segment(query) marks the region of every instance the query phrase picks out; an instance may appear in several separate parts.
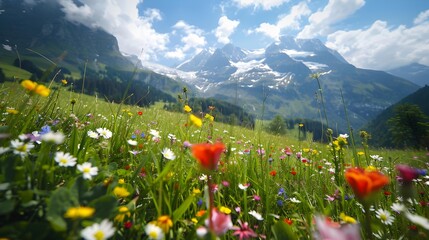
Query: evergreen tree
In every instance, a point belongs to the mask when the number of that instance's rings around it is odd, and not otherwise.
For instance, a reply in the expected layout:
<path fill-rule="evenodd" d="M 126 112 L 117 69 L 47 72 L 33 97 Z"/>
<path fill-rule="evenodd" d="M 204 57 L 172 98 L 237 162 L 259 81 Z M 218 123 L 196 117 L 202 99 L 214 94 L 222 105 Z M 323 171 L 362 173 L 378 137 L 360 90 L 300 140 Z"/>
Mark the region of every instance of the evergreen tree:
<path fill-rule="evenodd" d="M 388 120 L 389 130 L 392 134 L 393 142 L 397 147 L 413 147 L 411 148 L 427 147 L 427 142 L 426 142 L 429 137 L 429 127 L 428 116 L 424 114 L 418 106 L 413 104 L 406 103 L 399 105 L 394 109 L 395 115 Z"/>

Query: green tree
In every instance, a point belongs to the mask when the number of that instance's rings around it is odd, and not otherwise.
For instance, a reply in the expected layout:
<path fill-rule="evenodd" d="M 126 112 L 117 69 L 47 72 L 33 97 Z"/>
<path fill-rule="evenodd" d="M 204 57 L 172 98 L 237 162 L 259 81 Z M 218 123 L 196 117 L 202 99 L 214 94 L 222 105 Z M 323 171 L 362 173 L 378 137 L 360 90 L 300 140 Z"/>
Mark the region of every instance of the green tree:
<path fill-rule="evenodd" d="M 269 123 L 268 127 L 268 131 L 272 133 L 282 135 L 286 133 L 286 124 L 284 120 L 280 115 L 276 115 L 273 120 Z"/>
<path fill-rule="evenodd" d="M 424 114 L 418 106 L 413 104 L 406 103 L 397 106 L 394 110 L 395 115 L 388 120 L 389 130 L 392 135 L 392 140 L 396 147 L 411 147 L 415 148 L 424 147 L 427 145 L 427 140 L 429 137 L 429 127 L 428 116 Z"/>

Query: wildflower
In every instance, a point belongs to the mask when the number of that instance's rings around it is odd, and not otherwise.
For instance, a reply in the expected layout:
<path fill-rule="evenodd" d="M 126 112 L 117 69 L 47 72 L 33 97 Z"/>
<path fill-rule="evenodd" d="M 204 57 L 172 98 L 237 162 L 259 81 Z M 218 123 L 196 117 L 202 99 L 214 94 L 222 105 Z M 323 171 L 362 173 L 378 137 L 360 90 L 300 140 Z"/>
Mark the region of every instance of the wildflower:
<path fill-rule="evenodd" d="M 418 178 L 420 174 L 420 171 L 417 169 L 413 168 L 409 166 L 400 164 L 401 165 L 397 165 L 396 168 L 398 170 L 401 180 L 405 183 L 411 183 L 412 181 L 413 180 Z"/>
<path fill-rule="evenodd" d="M 411 212 L 406 212 L 405 215 L 407 218 L 409 220 L 415 224 L 419 225 L 427 230 L 429 230 L 429 221 L 428 219 L 418 215 L 410 213 Z"/>
<path fill-rule="evenodd" d="M 132 146 L 137 146 L 138 142 L 134 140 L 130 139 L 131 140 L 127 140 L 127 143 Z"/>
<path fill-rule="evenodd" d="M 124 184 L 125 182 L 125 180 L 123 179 L 119 179 L 118 182 L 118 184 Z"/>
<path fill-rule="evenodd" d="M 157 218 L 156 225 L 162 229 L 164 233 L 168 233 L 169 229 L 173 226 L 173 223 L 171 219 L 168 215 L 163 215 Z"/>
<path fill-rule="evenodd" d="M 360 168 L 350 168 L 346 170 L 345 177 L 347 181 L 352 188 L 355 194 L 360 198 L 364 198 L 377 191 L 389 183 L 389 178 L 377 171 L 368 172 Z"/>
<path fill-rule="evenodd" d="M 189 148 L 193 145 L 188 141 L 184 141 L 183 143 L 183 147 L 185 148 Z"/>
<path fill-rule="evenodd" d="M 34 92 L 35 93 L 41 96 L 45 97 L 49 96 L 51 90 L 45 86 L 41 84 L 38 84 L 30 80 L 24 80 L 21 82 L 21 86 L 22 86 L 27 90 L 32 93 Z"/>
<path fill-rule="evenodd" d="M 192 114 L 190 114 L 189 118 L 192 124 L 198 127 L 201 127 L 202 125 L 202 120 L 194 115 Z"/>
<path fill-rule="evenodd" d="M 195 196 L 201 194 L 201 190 L 196 188 L 194 188 L 192 192 L 192 195 Z"/>
<path fill-rule="evenodd" d="M 120 206 L 118 210 L 119 213 L 115 216 L 114 220 L 116 221 L 114 222 L 123 222 L 125 218 L 129 218 L 131 215 L 130 211 L 127 206 Z"/>
<path fill-rule="evenodd" d="M 358 156 L 361 156 L 365 154 L 363 151 L 359 151 L 358 153 L 357 151 Z"/>
<path fill-rule="evenodd" d="M 238 236 L 240 240 L 245 239 L 253 238 L 258 236 L 249 226 L 247 222 L 241 222 L 241 220 L 238 220 L 239 227 L 235 226 L 231 229 L 234 230 L 233 236 Z"/>
<path fill-rule="evenodd" d="M 23 142 L 17 139 L 16 140 L 12 140 L 10 143 L 14 154 L 19 155 L 23 158 L 24 157 L 28 154 L 30 150 L 34 148 L 34 144 L 30 142 Z"/>
<path fill-rule="evenodd" d="M 5 153 L 9 151 L 11 149 L 7 147 L 0 147 L 0 155 Z"/>
<path fill-rule="evenodd" d="M 219 210 L 221 213 L 230 214 L 231 213 L 231 209 L 227 207 L 221 206 L 219 209 Z"/>
<path fill-rule="evenodd" d="M 406 206 L 400 203 L 393 203 L 391 207 L 391 208 L 394 212 L 399 213 L 405 210 L 406 208 L 404 207 Z"/>
<path fill-rule="evenodd" d="M 34 91 L 35 87 L 36 89 L 37 83 L 34 82 L 30 80 L 24 80 L 21 82 L 21 86 L 25 88 L 26 90 L 30 91 Z"/>
<path fill-rule="evenodd" d="M 207 113 L 206 115 L 205 113 L 205 119 L 207 119 L 212 122 L 214 121 L 214 116 L 211 115 Z"/>
<path fill-rule="evenodd" d="M 76 165 L 76 163 L 77 159 L 68 153 L 60 152 L 56 152 L 55 157 L 54 156 L 55 161 L 60 165 L 58 166 L 67 167 L 72 167 Z"/>
<path fill-rule="evenodd" d="M 167 148 L 164 148 L 161 153 L 162 153 L 163 157 L 168 160 L 174 160 L 176 157 L 174 153 L 171 149 Z"/>
<path fill-rule="evenodd" d="M 8 113 L 15 115 L 19 113 L 19 111 L 13 108 L 7 108 L 6 111 Z"/>
<path fill-rule="evenodd" d="M 152 140 L 156 142 L 160 140 L 161 139 L 160 132 L 156 130 L 152 129 L 149 131 L 150 136 L 151 134 L 152 136 Z"/>
<path fill-rule="evenodd" d="M 47 142 L 52 142 L 58 145 L 63 143 L 65 138 L 65 135 L 61 132 L 56 132 L 50 131 L 46 133 L 41 135 L 41 140 Z"/>
<path fill-rule="evenodd" d="M 291 225 L 293 224 L 293 220 L 288 218 L 286 218 L 283 220 L 286 224 Z"/>
<path fill-rule="evenodd" d="M 81 231 L 81 237 L 87 240 L 102 240 L 107 239 L 113 236 L 115 232 L 115 228 L 114 228 L 112 223 L 106 219 L 104 219 L 100 224 L 96 223 L 88 227 L 87 227 Z"/>
<path fill-rule="evenodd" d="M 248 214 L 252 215 L 254 217 L 258 220 L 260 221 L 264 220 L 264 219 L 261 214 L 260 214 L 257 212 L 253 210 L 251 211 L 249 211 Z"/>
<path fill-rule="evenodd" d="M 238 186 L 241 190 L 247 190 L 247 188 L 251 185 L 249 183 L 243 184 L 240 183 Z"/>
<path fill-rule="evenodd" d="M 86 162 L 82 164 L 78 164 L 77 167 L 78 170 L 83 173 L 83 178 L 86 179 L 92 179 L 92 177 L 97 175 L 98 173 L 98 168 L 96 167 L 92 167 L 92 164 L 88 162 Z"/>
<path fill-rule="evenodd" d="M 109 130 L 105 128 L 97 128 L 96 130 L 100 136 L 101 136 L 106 139 L 108 139 L 112 137 L 112 132 Z"/>
<path fill-rule="evenodd" d="M 90 129 L 87 133 L 88 137 L 95 139 L 98 139 L 99 138 L 99 134 L 98 133 L 91 130 Z"/>
<path fill-rule="evenodd" d="M 192 109 L 189 105 L 185 105 L 183 108 L 184 111 L 188 113 L 192 111 Z"/>
<path fill-rule="evenodd" d="M 370 155 L 370 157 L 372 160 L 379 161 L 379 162 L 383 161 L 383 157 L 382 157 L 378 155 Z"/>
<path fill-rule="evenodd" d="M 62 79 L 64 80 L 61 80 L 61 82 L 63 85 L 67 85 L 67 83 L 68 83 L 66 79 Z"/>
<path fill-rule="evenodd" d="M 208 220 L 210 219 L 206 219 L 206 226 L 208 226 L 212 229 L 214 234 L 218 236 L 222 235 L 232 228 L 234 226 L 233 225 L 231 221 L 231 216 L 220 212 L 215 208 L 213 208 L 212 211 L 211 217 L 211 221 Z M 210 226 L 208 225 L 213 224 Z"/>
<path fill-rule="evenodd" d="M 341 240 L 361 240 L 359 225 L 357 224 L 349 224 L 341 225 L 337 223 L 331 221 L 327 218 L 322 216 L 316 216 L 315 219 L 316 230 L 313 234 L 313 238 L 316 240 L 332 239 Z"/>
<path fill-rule="evenodd" d="M 277 173 L 276 170 L 272 170 L 272 172 L 271 170 L 269 174 L 274 177 L 274 175 L 275 177 Z"/>
<path fill-rule="evenodd" d="M 294 203 L 301 203 L 301 201 L 295 198 L 290 198 L 289 200 Z"/>
<path fill-rule="evenodd" d="M 254 195 L 253 198 L 253 200 L 258 201 L 262 200 L 260 199 L 262 198 L 258 195 Z"/>
<path fill-rule="evenodd" d="M 154 223 L 148 223 L 145 227 L 145 233 L 148 235 L 149 239 L 154 240 L 160 240 L 164 239 L 164 233 L 162 229 Z"/>
<path fill-rule="evenodd" d="M 355 224 L 356 222 L 356 221 L 353 217 L 346 215 L 343 213 L 341 213 L 340 216 L 341 220 L 345 222 L 346 223 L 350 223 Z"/>
<path fill-rule="evenodd" d="M 207 170 L 216 170 L 218 165 L 219 160 L 221 155 L 224 151 L 225 147 L 223 143 L 217 143 L 213 144 L 198 144 L 192 145 L 192 150 L 193 156 L 197 159 L 200 164 L 200 166 Z"/>
<path fill-rule="evenodd" d="M 383 224 L 388 225 L 392 225 L 394 218 L 389 211 L 383 209 L 379 209 L 374 213 L 376 213 L 376 217 L 380 219 Z"/>
<path fill-rule="evenodd" d="M 142 111 L 138 111 L 138 113 L 137 114 L 141 116 L 143 113 Z"/>
<path fill-rule="evenodd" d="M 120 187 L 119 188 L 118 186 L 113 189 L 113 193 L 116 197 L 121 198 L 125 198 L 129 196 L 130 194 L 126 188 Z"/>
<path fill-rule="evenodd" d="M 90 207 L 80 206 L 78 207 L 72 207 L 68 209 L 64 215 L 65 218 L 78 219 L 88 218 L 92 217 L 95 211 L 95 209 Z"/>

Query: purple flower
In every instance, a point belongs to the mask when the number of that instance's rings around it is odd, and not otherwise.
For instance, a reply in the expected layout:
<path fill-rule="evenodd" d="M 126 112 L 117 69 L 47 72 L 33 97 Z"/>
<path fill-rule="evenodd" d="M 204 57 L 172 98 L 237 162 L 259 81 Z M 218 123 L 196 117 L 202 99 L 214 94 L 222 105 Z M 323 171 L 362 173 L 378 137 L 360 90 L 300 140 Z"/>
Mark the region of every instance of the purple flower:
<path fill-rule="evenodd" d="M 407 165 L 399 164 L 401 165 L 397 165 L 396 168 L 398 170 L 399 174 L 399 176 L 404 183 L 409 183 L 413 180 L 418 178 L 420 174 L 420 172 L 418 169 L 411 167 Z"/>

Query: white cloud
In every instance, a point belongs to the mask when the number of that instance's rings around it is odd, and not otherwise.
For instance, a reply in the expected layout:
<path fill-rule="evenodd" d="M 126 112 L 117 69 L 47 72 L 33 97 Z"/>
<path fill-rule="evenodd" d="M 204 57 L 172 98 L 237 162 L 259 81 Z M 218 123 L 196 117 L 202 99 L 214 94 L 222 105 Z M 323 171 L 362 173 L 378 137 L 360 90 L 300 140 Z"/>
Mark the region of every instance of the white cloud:
<path fill-rule="evenodd" d="M 270 10 L 271 8 L 280 6 L 285 3 L 291 1 L 289 0 L 234 0 L 234 1 L 240 9 L 241 8 L 252 7 L 256 8 L 260 7 L 264 10 Z"/>
<path fill-rule="evenodd" d="M 429 17 L 429 9 L 425 11 L 420 13 L 414 20 L 414 24 L 417 24 L 415 25 L 422 23 L 428 19 Z"/>
<path fill-rule="evenodd" d="M 175 29 L 174 33 L 178 35 L 182 33 L 181 40 L 184 46 L 178 47 L 173 51 L 168 52 L 167 57 L 173 59 L 177 59 L 182 60 L 187 52 L 192 51 L 197 52 L 201 50 L 202 48 L 206 46 L 207 42 L 204 36 L 204 31 L 192 25 L 188 24 L 184 21 L 180 20 L 172 27 Z"/>
<path fill-rule="evenodd" d="M 305 26 L 303 30 L 296 36 L 299 38 L 313 38 L 319 36 L 325 36 L 333 31 L 330 26 L 346 18 L 351 15 L 365 4 L 365 0 L 329 0 L 328 4 L 321 10 L 314 13 L 309 17 L 309 24 Z"/>
<path fill-rule="evenodd" d="M 137 7 L 143 1 L 139 0 L 130 0 L 126 1 L 120 0 L 108 0 L 104 1 L 94 0 L 81 0 L 83 5 L 78 6 L 73 3 L 73 0 L 59 0 L 67 19 L 71 21 L 85 25 L 92 28 L 99 27 L 113 35 L 117 38 L 120 50 L 125 53 L 138 55 L 142 51 L 141 60 L 156 59 L 156 54 L 162 51 L 166 50 L 166 46 L 169 41 L 168 34 L 159 33 L 153 28 L 152 23 L 156 20 L 162 20 L 161 15 L 159 11 L 155 9 L 150 9 L 146 10 L 143 17 L 140 17 Z"/>
<path fill-rule="evenodd" d="M 422 64 L 429 65 L 429 22 L 425 22 L 408 28 L 402 25 L 395 28 L 389 27 L 387 23 L 379 20 L 374 22 L 369 28 L 350 31 L 338 31 L 328 35 L 326 45 L 331 48 L 336 50 L 348 61 L 358 67 L 373 69 L 387 70 L 414 62 L 418 62 Z"/>
<path fill-rule="evenodd" d="M 300 2 L 300 3 L 292 7 L 290 13 L 286 15 L 281 16 L 278 21 L 275 25 L 267 23 L 262 23 L 255 31 L 263 34 L 277 41 L 282 33 L 286 29 L 290 29 L 295 30 L 300 28 L 300 21 L 302 17 L 307 16 L 311 14 L 311 12 L 306 2 Z"/>
<path fill-rule="evenodd" d="M 218 22 L 218 26 L 215 31 L 215 36 L 217 37 L 217 41 L 224 44 L 228 44 L 230 41 L 229 37 L 235 30 L 239 24 L 240 22 L 236 20 L 231 20 L 227 18 L 229 17 L 223 16 L 221 17 L 220 17 Z"/>

